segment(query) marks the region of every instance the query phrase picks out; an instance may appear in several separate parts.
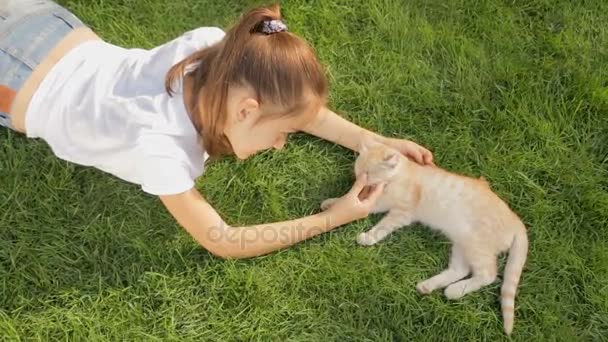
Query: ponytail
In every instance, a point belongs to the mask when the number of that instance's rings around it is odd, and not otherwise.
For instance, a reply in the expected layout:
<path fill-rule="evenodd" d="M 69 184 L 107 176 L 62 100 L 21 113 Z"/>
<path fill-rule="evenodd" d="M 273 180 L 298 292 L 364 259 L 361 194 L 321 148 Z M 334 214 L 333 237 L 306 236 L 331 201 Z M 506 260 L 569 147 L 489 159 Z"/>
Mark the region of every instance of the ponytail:
<path fill-rule="evenodd" d="M 169 95 L 175 94 L 172 86 L 177 80 L 181 81 L 189 68 L 188 76 L 193 80 L 191 103 L 186 104 L 197 130 L 202 138 L 205 149 L 210 156 L 232 153 L 232 148 L 224 133 L 227 116 L 226 109 L 229 86 L 250 86 L 256 93 L 257 100 L 260 104 L 267 103 L 284 106 L 286 108 L 301 108 L 305 99 L 303 95 L 307 89 L 323 101 L 327 95 L 327 81 L 323 70 L 311 47 L 302 39 L 288 31 L 282 19 L 279 5 L 254 9 L 243 15 L 238 23 L 230 28 L 221 42 L 196 52 L 172 67 L 166 76 L 165 87 Z"/>

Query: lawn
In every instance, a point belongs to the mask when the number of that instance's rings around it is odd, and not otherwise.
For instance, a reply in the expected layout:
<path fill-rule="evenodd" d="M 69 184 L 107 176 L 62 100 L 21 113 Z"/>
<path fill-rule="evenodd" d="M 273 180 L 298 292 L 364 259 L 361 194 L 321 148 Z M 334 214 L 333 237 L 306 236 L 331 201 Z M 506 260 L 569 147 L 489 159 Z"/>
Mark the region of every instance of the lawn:
<path fill-rule="evenodd" d="M 370 0 L 366 1 L 286 0 L 281 3 L 290 30 L 304 36 L 315 48 L 331 79 L 331 107 L 356 123 L 388 136 L 410 138 L 432 149 L 438 166 L 467 175 L 485 176 L 529 226 L 530 250 L 516 302 L 515 340 L 605 340 L 608 335 L 608 1 L 494 0 Z M 176 224 L 157 199 L 141 192 L 139 188 L 93 169 L 76 166 L 55 158 L 46 144 L 0 128 L 0 336 L 7 340 L 290 340 L 313 341 L 503 340 L 504 336 L 498 300 L 499 282 L 459 301 L 447 301 L 440 292 L 421 298 L 413 288 L 418 281 L 441 271 L 448 263 L 449 244 L 446 239 L 419 226 L 399 231 L 372 249 L 357 246 L 354 237 L 379 219 L 376 215 L 277 253 L 246 261 L 220 261 L 201 248 Z M 345 193 L 352 181 L 353 152 L 304 134 L 294 136 L 283 151 L 262 153 L 242 163 L 229 157 L 211 164 L 196 185 L 230 224 L 250 224 L 282 220 L 314 213 L 323 199 Z M 260 1 L 160 0 L 60 0 L 109 42 L 128 47 L 153 47 L 197 26 L 227 26 L 244 10 Z"/>

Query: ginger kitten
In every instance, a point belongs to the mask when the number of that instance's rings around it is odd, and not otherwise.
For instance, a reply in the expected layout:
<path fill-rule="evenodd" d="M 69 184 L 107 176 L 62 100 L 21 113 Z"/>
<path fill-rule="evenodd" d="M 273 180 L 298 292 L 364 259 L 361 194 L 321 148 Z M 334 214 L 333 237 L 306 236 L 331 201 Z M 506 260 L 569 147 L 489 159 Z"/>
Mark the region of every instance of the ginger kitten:
<path fill-rule="evenodd" d="M 368 246 L 375 244 L 397 229 L 415 222 L 420 222 L 444 233 L 453 244 L 448 268 L 439 274 L 417 284 L 416 288 L 422 294 L 430 294 L 433 290 L 445 287 L 445 296 L 450 299 L 457 299 L 494 282 L 497 275 L 497 255 L 502 252 L 509 251 L 501 293 L 501 303 L 505 333 L 511 334 L 514 321 L 514 299 L 521 274 L 527 257 L 528 241 L 525 226 L 516 214 L 491 190 L 487 181 L 457 175 L 436 167 L 421 166 L 405 157 L 395 149 L 366 138 L 360 146 L 360 154 L 355 163 L 355 175 L 367 173 L 369 186 L 385 182 L 386 186 L 373 211 L 374 213 L 389 212 L 371 230 L 358 236 L 357 243 Z M 329 208 L 335 199 L 328 199 L 322 203 L 322 209 Z M 471 273 L 471 278 L 462 280 Z"/>

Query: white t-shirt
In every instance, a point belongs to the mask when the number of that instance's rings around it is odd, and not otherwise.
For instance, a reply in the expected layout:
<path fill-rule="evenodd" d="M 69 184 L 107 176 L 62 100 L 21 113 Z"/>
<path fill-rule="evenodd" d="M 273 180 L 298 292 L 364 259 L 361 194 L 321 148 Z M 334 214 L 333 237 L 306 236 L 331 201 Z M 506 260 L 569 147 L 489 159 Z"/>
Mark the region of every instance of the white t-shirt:
<path fill-rule="evenodd" d="M 95 167 L 129 182 L 139 184 L 145 192 L 156 195 L 167 195 L 181 193 L 192 188 L 196 178 L 202 174 L 205 160 L 207 156 L 201 145 L 198 134 L 185 109 L 181 89 L 171 98 L 164 90 L 165 75 L 171 67 L 192 53 L 220 41 L 225 33 L 219 28 L 203 27 L 186 33 L 172 41 L 151 50 L 127 49 L 100 41 L 86 42 L 71 51 L 54 66 L 42 82 L 33 97 L 26 113 L 26 129 L 28 137 L 39 137 L 45 140 L 58 157 L 78 164 Z"/>

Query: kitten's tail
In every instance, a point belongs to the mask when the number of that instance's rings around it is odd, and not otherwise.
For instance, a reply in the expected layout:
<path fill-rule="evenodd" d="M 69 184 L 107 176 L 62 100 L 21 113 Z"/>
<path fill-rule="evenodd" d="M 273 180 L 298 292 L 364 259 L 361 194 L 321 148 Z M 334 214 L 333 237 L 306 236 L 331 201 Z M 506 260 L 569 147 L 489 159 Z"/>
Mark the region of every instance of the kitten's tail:
<path fill-rule="evenodd" d="M 504 279 L 501 290 L 501 305 L 504 325 L 504 329 L 507 335 L 510 335 L 513 329 L 514 321 L 514 301 L 521 274 L 526 260 L 528 249 L 528 240 L 525 228 L 516 234 L 510 248 L 505 269 Z"/>

